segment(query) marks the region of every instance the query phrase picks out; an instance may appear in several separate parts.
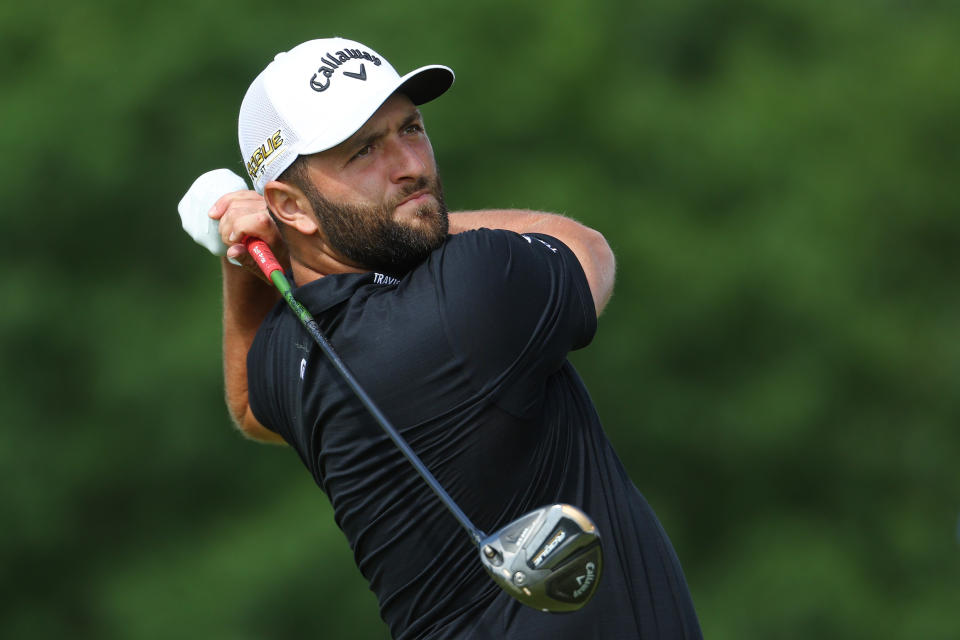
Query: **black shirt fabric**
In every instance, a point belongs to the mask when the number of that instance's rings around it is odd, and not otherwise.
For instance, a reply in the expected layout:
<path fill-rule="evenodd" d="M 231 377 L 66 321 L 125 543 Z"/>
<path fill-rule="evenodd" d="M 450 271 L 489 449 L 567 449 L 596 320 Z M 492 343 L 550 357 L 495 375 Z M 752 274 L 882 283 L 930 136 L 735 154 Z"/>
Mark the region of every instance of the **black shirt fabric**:
<path fill-rule="evenodd" d="M 329 275 L 297 289 L 294 296 L 315 316 L 322 331 L 360 383 L 474 523 L 487 533 L 538 507 L 563 501 L 581 508 L 598 524 L 605 560 L 600 585 L 592 600 L 578 612 L 548 615 L 520 604 L 498 588 L 486 574 L 470 539 L 368 413 L 293 314 L 281 304 L 264 320 L 248 356 L 249 399 L 254 415 L 295 449 L 331 502 L 337 524 L 345 534 L 359 568 L 378 598 L 381 615 L 395 639 L 615 639 L 700 638 L 700 631 L 683 573 L 667 536 L 610 445 L 586 390 L 566 355 L 590 343 L 596 328 L 595 309 L 584 273 L 572 251 L 550 236 L 481 229 L 451 236 L 427 260 L 400 280 L 374 273 Z"/>

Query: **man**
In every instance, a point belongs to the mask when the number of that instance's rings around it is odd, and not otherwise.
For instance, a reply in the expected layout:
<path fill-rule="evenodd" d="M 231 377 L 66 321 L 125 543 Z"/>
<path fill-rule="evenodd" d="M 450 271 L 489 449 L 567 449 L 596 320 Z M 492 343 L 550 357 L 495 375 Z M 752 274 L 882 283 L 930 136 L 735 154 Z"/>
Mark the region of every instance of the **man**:
<path fill-rule="evenodd" d="M 605 566 L 597 594 L 581 611 L 562 615 L 544 614 L 519 604 L 488 579 L 467 536 L 380 429 L 272 289 L 255 276 L 224 261 L 224 357 L 228 406 L 239 427 L 253 439 L 289 443 L 324 490 L 394 638 L 699 638 L 700 630 L 680 565 L 655 515 L 632 483 L 603 432 L 589 396 L 566 357 L 569 351 L 588 345 L 613 288 L 614 258 L 602 235 L 562 216 L 526 211 L 446 212 L 433 150 L 417 106 L 438 97 L 453 83 L 453 72 L 442 66 L 423 67 L 401 78 L 381 56 L 359 42 L 333 39 L 310 41 L 279 55 L 253 82 L 240 109 L 240 149 L 256 191 L 224 195 L 211 210 L 230 257 L 250 261 L 240 241 L 249 234 L 263 238 L 281 255 L 299 288 L 295 292 L 363 386 L 472 520 L 489 532 L 542 505 L 565 502 L 582 508 L 596 523 L 603 539 Z"/>

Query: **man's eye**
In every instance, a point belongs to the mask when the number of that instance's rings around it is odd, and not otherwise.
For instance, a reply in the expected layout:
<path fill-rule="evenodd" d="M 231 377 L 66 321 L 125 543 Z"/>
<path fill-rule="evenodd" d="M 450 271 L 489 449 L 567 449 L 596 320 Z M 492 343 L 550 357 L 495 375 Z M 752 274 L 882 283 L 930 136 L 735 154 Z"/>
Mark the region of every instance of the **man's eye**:
<path fill-rule="evenodd" d="M 423 132 L 423 127 L 419 124 L 411 124 L 404 130 L 408 133 L 412 133 L 415 134 Z"/>
<path fill-rule="evenodd" d="M 364 157 L 368 155 L 372 152 L 372 145 L 366 145 L 357 152 L 353 157 L 353 159 L 358 159 Z"/>

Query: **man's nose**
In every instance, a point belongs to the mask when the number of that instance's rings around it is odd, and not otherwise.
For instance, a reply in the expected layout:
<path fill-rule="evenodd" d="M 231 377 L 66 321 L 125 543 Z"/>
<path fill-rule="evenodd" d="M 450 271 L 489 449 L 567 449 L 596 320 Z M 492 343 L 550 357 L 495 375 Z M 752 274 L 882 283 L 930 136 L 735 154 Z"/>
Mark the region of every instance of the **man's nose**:
<path fill-rule="evenodd" d="M 417 180 L 425 174 L 428 168 L 424 153 L 419 145 L 401 140 L 394 140 L 390 146 L 394 147 L 390 150 L 391 174 L 391 181 L 400 182 L 411 180 Z"/>

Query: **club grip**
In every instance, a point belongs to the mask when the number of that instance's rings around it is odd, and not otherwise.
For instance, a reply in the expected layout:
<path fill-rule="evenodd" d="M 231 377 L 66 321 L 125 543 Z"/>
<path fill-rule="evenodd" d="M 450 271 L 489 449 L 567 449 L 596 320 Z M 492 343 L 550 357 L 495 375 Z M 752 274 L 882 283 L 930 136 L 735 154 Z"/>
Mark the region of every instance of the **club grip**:
<path fill-rule="evenodd" d="M 254 258 L 258 266 L 267 278 L 270 279 L 273 272 L 278 270 L 282 272 L 282 269 L 266 242 L 252 236 L 249 236 L 244 239 L 244 244 L 249 252 Z"/>

